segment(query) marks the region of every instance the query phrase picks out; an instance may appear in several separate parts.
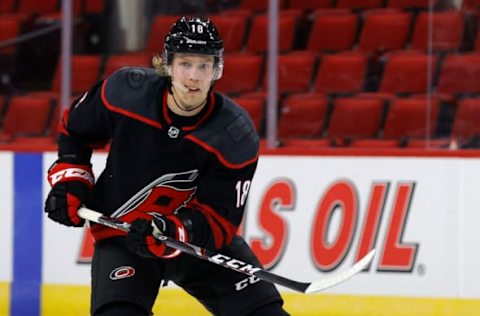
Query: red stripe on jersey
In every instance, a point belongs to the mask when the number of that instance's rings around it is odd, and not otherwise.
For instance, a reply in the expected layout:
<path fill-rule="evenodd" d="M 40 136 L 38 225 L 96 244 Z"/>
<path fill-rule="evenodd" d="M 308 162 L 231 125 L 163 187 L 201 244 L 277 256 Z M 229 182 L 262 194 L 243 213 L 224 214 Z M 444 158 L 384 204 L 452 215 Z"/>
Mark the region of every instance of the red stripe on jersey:
<path fill-rule="evenodd" d="M 106 85 L 107 81 L 106 79 L 102 85 L 101 93 L 101 97 L 102 101 L 107 108 L 112 111 L 137 120 L 160 129 L 162 128 L 162 126 L 159 121 L 152 120 L 136 113 L 131 112 L 110 103 L 107 99 L 105 93 Z"/>
<path fill-rule="evenodd" d="M 67 123 L 69 118 L 69 109 L 65 109 L 62 114 L 62 117 L 57 126 L 59 132 L 68 136 L 70 135 L 70 134 L 66 128 Z"/>
<path fill-rule="evenodd" d="M 256 152 L 258 153 L 252 158 L 244 162 L 239 164 L 235 164 L 227 161 L 222 154 L 222 153 L 208 144 L 195 137 L 190 134 L 185 136 L 185 139 L 188 139 L 202 147 L 207 151 L 208 151 L 214 154 L 221 163 L 225 166 L 231 169 L 240 169 L 255 162 L 258 158 L 260 153 Z"/>
<path fill-rule="evenodd" d="M 190 131 L 195 129 L 203 123 L 211 114 L 213 112 L 215 99 L 213 93 L 210 93 L 209 97 L 210 99 L 207 105 L 208 109 L 206 113 L 202 116 L 200 120 L 197 121 L 194 125 L 181 127 L 182 130 L 186 131 Z M 167 102 L 168 92 L 169 91 L 165 90 L 163 98 L 163 102 L 162 109 L 165 120 L 168 124 L 172 124 L 174 122 L 173 121 L 168 112 L 168 104 Z"/>
<path fill-rule="evenodd" d="M 195 125 L 191 126 L 187 126 L 182 128 L 183 130 L 190 131 L 195 129 L 203 123 L 211 114 L 213 112 L 214 106 L 215 101 L 213 93 L 210 93 L 209 98 L 210 98 L 209 103 L 207 106 L 210 106 L 205 114 Z"/>
<path fill-rule="evenodd" d="M 214 240 L 215 246 L 218 250 L 231 242 L 236 233 L 237 227 L 223 217 L 219 214 L 212 208 L 208 205 L 200 203 L 195 197 L 189 204 L 188 206 L 198 210 L 202 212 L 205 216 L 209 224 L 212 229 Z"/>

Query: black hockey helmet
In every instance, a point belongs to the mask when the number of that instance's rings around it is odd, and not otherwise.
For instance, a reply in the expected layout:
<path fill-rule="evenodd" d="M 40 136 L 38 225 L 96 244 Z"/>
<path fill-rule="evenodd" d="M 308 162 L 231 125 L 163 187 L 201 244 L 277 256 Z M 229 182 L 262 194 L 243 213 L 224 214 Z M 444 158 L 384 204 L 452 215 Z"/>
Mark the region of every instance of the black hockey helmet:
<path fill-rule="evenodd" d="M 197 17 L 188 17 L 183 16 L 174 23 L 171 28 L 165 39 L 164 48 L 163 61 L 167 67 L 172 63 L 174 53 L 187 53 L 209 55 L 213 55 L 216 71 L 213 80 L 218 80 L 222 76 L 223 68 L 223 54 L 224 50 L 223 41 L 216 27 L 210 20 Z"/>

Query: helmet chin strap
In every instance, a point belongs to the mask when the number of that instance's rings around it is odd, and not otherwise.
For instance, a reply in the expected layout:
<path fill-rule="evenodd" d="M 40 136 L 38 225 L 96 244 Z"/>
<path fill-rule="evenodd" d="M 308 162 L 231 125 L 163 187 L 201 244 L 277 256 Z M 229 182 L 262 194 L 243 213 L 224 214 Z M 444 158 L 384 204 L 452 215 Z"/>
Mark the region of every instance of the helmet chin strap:
<path fill-rule="evenodd" d="M 195 110 L 204 106 L 207 102 L 208 96 L 207 97 L 205 100 L 198 105 L 190 109 L 187 109 L 179 105 L 175 97 L 175 88 L 177 88 L 179 84 L 175 84 L 175 82 L 172 82 L 174 88 L 172 87 L 172 97 L 174 101 L 175 106 L 182 111 L 187 112 L 191 112 Z M 181 87 L 185 89 L 186 90 L 179 89 L 185 92 L 189 90 L 183 87 Z"/>
<path fill-rule="evenodd" d="M 172 80 L 171 82 L 173 86 L 174 86 L 180 90 L 185 93 L 188 92 L 188 88 L 181 84 L 176 82 L 177 81 Z"/>

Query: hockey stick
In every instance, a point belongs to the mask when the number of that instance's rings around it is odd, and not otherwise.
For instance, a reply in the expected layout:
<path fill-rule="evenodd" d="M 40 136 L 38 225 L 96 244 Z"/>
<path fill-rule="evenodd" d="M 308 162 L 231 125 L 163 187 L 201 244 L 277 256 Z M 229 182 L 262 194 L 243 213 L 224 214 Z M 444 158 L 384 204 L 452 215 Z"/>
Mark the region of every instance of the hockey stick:
<path fill-rule="evenodd" d="M 375 249 L 371 250 L 368 254 L 350 268 L 340 273 L 322 280 L 311 282 L 299 282 L 275 274 L 263 269 L 225 255 L 187 243 L 178 241 L 169 237 L 162 235 L 154 235 L 154 237 L 164 243 L 169 247 L 176 249 L 188 254 L 238 272 L 251 276 L 253 276 L 265 281 L 278 284 L 299 292 L 307 294 L 318 292 L 337 285 L 349 279 L 369 265 L 373 258 L 375 253 Z M 81 218 L 119 230 L 126 232 L 129 231 L 130 224 L 111 218 L 100 213 L 86 208 L 80 208 L 78 214 Z"/>

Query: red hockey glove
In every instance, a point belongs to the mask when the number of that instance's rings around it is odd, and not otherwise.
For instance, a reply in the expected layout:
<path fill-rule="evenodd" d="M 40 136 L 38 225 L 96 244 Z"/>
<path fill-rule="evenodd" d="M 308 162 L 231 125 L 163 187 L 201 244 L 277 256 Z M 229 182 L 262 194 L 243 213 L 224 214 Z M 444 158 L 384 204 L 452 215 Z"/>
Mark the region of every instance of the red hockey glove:
<path fill-rule="evenodd" d="M 52 188 L 45 202 L 45 211 L 50 219 L 63 225 L 79 227 L 83 226 L 84 220 L 77 216 L 78 210 L 82 204 L 87 204 L 91 199 L 91 190 L 94 184 L 94 177 L 91 168 L 86 165 L 82 165 L 63 162 L 55 162 L 49 170 L 48 175 L 48 180 Z"/>
<path fill-rule="evenodd" d="M 152 220 L 150 221 L 143 219 L 134 220 L 131 224 L 130 230 L 127 237 L 127 245 L 132 251 L 144 257 L 151 258 L 159 258 L 157 257 L 168 259 L 176 257 L 180 254 L 180 251 L 168 247 L 163 243 L 153 237 L 153 234 L 161 234 L 178 240 L 183 242 L 188 241 L 187 231 L 179 218 L 173 215 L 164 216 L 156 214 Z"/>

